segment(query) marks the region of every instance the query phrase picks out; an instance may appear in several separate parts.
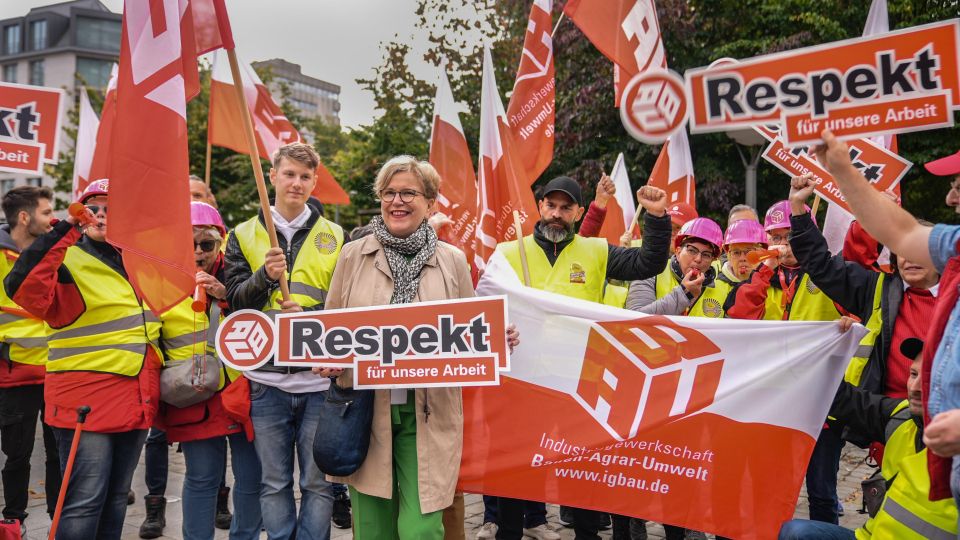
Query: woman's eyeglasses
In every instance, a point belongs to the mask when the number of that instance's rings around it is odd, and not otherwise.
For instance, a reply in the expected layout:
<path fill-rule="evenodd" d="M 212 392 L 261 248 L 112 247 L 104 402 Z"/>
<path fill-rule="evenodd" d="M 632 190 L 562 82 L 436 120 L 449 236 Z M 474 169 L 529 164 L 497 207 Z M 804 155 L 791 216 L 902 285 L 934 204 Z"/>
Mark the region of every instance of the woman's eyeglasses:
<path fill-rule="evenodd" d="M 103 213 L 107 215 L 107 206 L 105 205 L 101 206 L 97 205 L 85 205 L 86 208 L 94 215 L 98 214 L 101 209 L 102 209 Z"/>
<path fill-rule="evenodd" d="M 399 195 L 402 202 L 407 203 L 411 203 L 419 195 L 425 195 L 418 191 L 410 189 L 397 191 L 392 189 L 384 189 L 379 194 L 381 200 L 388 203 L 393 202 L 398 195 Z"/>
<path fill-rule="evenodd" d="M 215 250 L 217 242 L 213 240 L 205 240 L 200 242 L 194 241 L 194 251 L 199 246 L 203 252 L 211 252 Z"/>

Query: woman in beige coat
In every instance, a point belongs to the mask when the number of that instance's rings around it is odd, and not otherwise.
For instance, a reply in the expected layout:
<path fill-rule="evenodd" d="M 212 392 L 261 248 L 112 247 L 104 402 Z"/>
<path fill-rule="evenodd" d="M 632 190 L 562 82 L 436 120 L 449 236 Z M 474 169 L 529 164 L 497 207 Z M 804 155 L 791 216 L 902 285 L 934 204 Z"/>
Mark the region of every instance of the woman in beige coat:
<path fill-rule="evenodd" d="M 460 388 L 432 388 L 411 390 L 377 390 L 369 451 L 360 469 L 348 477 L 332 479 L 350 484 L 355 539 L 443 539 L 442 511 L 452 505 L 462 450 L 463 414 Z M 451 245 L 438 241 L 426 218 L 432 213 L 438 194 L 438 179 L 412 156 L 398 156 L 388 161 L 379 172 L 373 189 L 381 202 L 381 215 L 372 219 L 373 234 L 344 246 L 331 282 L 326 307 L 331 309 L 465 298 L 474 296 L 469 267 L 463 253 Z M 351 373 L 344 373 L 337 382 L 343 386 L 350 385 Z M 507 334 L 512 345 L 518 342 L 514 331 Z"/>

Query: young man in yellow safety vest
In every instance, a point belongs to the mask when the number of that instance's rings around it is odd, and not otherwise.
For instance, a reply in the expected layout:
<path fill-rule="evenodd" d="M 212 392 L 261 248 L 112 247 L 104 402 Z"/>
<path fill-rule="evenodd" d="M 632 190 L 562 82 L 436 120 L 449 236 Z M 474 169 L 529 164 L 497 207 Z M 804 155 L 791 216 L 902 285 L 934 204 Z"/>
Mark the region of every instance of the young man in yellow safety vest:
<path fill-rule="evenodd" d="M 271 248 L 262 215 L 258 215 L 237 226 L 229 238 L 225 256 L 227 297 L 231 310 L 254 309 L 270 314 L 284 312 L 323 309 L 330 281 L 345 237 L 341 227 L 327 220 L 307 203 L 315 184 L 319 158 L 311 146 L 301 143 L 290 143 L 279 148 L 273 158 L 270 179 L 276 190 L 276 199 L 271 211 L 278 235 L 279 247 Z M 261 506 L 264 526 L 270 538 L 292 538 L 296 536 L 324 538 L 329 536 L 333 499 L 332 488 L 312 459 L 312 443 L 319 419 L 319 410 L 330 380 L 315 374 L 309 368 L 279 367 L 269 362 L 260 368 L 244 373 L 250 382 L 251 414 L 255 435 L 254 444 L 262 466 Z M 293 449 L 299 455 L 301 500 L 299 516 L 293 494 Z M 278 281 L 282 275 L 289 281 L 290 300 L 283 302 Z"/>
<path fill-rule="evenodd" d="M 0 426 L 0 438 L 6 459 L 2 476 L 4 501 L 3 518 L 19 520 L 22 526 L 27 515 L 28 491 L 31 455 L 33 450 L 38 416 L 42 410 L 45 369 L 48 352 L 46 342 L 48 327 L 42 320 L 31 316 L 0 290 L 0 397 L 0 417 L 6 419 Z M 7 223 L 0 228 L 0 280 L 7 276 L 22 251 L 31 245 L 37 238 L 51 229 L 53 217 L 53 192 L 47 187 L 22 186 L 11 189 L 3 196 L 2 207 Z M 61 479 L 57 445 L 51 428 L 41 421 L 46 455 L 45 491 L 48 513 L 53 516 Z"/>
<path fill-rule="evenodd" d="M 666 215 L 666 193 L 656 187 L 645 186 L 638 191 L 638 200 L 647 211 L 644 221 L 644 242 L 642 248 L 625 248 L 609 245 L 603 238 L 585 238 L 574 233 L 574 226 L 584 212 L 580 184 L 568 177 L 557 177 L 545 186 L 538 206 L 541 217 L 532 234 L 522 238 L 532 286 L 538 289 L 598 303 L 602 302 L 607 279 L 630 280 L 646 279 L 661 272 L 667 262 L 671 220 Z M 499 527 L 497 539 L 520 539 L 522 535 L 524 501 L 500 498 L 498 502 Z M 574 509 L 574 527 L 578 540 L 596 539 L 602 516 L 601 512 Z M 498 244 L 497 250 L 504 255 L 518 276 L 524 276 L 518 241 Z"/>
<path fill-rule="evenodd" d="M 923 443 L 923 411 L 921 369 L 923 341 L 912 337 L 901 342 L 900 353 L 914 360 L 910 367 L 906 401 L 864 391 L 844 382 L 837 393 L 831 408 L 831 415 L 851 425 L 874 441 L 886 444 L 880 472 L 886 492 L 878 506 L 868 507 L 870 519 L 854 532 L 833 524 L 803 520 L 794 520 L 786 523 L 780 531 L 780 540 L 846 539 L 867 540 L 874 537 L 902 540 L 954 540 L 957 536 L 957 506 L 952 498 L 930 501 L 928 496 L 931 484 L 926 461 L 927 450 Z"/>

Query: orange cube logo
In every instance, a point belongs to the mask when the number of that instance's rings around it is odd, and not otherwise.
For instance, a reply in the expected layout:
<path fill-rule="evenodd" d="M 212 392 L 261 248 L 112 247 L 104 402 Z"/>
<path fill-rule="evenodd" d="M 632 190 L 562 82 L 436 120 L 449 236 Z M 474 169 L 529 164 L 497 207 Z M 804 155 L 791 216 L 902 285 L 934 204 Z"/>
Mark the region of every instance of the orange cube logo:
<path fill-rule="evenodd" d="M 634 437 L 641 428 L 658 424 L 693 413 L 713 403 L 720 380 L 723 363 L 722 352 L 718 346 L 698 331 L 682 326 L 663 316 L 652 316 L 626 321 L 597 322 L 592 325 L 578 385 L 576 398 L 587 411 L 616 438 L 622 440 Z"/>

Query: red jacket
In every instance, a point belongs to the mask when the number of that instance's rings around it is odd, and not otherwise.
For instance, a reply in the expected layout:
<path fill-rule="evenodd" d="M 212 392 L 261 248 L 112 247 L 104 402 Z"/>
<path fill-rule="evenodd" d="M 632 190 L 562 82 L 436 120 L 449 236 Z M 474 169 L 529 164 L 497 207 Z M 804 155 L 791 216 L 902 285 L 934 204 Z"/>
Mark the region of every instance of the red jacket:
<path fill-rule="evenodd" d="M 76 372 L 47 373 L 45 379 L 45 421 L 55 427 L 70 429 L 76 425 L 76 408 L 87 404 L 92 410 L 86 419 L 85 430 L 104 433 L 121 432 L 149 428 L 154 422 L 159 402 L 159 373 L 161 361 L 152 347 L 148 347 L 140 373 L 131 377 L 108 373 Z M 55 223 L 53 230 L 40 237 L 23 252 L 4 282 L 7 293 L 15 302 L 56 329 L 70 326 L 86 309 L 86 304 L 68 269 L 62 264 L 68 248 L 74 245 L 96 257 L 119 274 L 125 276 L 120 253 L 110 245 L 85 238 L 81 241 L 82 234 L 65 220 Z"/>

